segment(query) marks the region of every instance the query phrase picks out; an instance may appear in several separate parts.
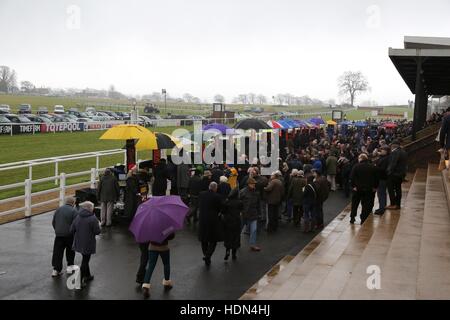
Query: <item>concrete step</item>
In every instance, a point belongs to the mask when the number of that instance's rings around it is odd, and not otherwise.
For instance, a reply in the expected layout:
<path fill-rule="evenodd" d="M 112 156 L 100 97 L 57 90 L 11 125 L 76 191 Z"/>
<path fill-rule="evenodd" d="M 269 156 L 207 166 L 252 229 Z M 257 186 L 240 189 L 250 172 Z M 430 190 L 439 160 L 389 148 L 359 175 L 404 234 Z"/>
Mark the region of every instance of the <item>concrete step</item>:
<path fill-rule="evenodd" d="M 401 215 L 406 213 L 417 205 L 416 195 L 422 191 L 423 194 L 423 184 L 425 180 L 426 171 L 422 169 L 418 169 L 411 184 L 406 197 L 402 197 L 402 210 L 398 211 L 388 211 L 380 218 L 380 225 L 365 248 L 363 253 L 353 269 L 350 277 L 339 298 L 347 300 L 352 299 L 372 299 L 377 290 L 372 290 L 367 287 L 367 280 L 370 275 L 368 273 L 371 266 L 379 267 L 382 272 L 382 266 L 385 260 L 391 245 Z M 423 200 L 421 204 L 423 209 Z"/>
<path fill-rule="evenodd" d="M 418 267 L 417 284 L 417 299 L 450 299 L 450 225 L 449 208 L 447 202 L 448 195 L 444 186 L 447 182 L 441 173 L 437 170 L 436 165 L 430 165 L 425 203 L 425 208 L 421 238 Z"/>

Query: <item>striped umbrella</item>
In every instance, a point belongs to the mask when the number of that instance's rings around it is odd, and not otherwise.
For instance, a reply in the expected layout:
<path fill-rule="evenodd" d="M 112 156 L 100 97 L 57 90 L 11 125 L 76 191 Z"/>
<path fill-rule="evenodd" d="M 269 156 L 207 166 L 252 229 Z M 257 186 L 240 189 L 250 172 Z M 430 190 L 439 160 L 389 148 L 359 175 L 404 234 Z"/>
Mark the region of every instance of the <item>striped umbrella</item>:
<path fill-rule="evenodd" d="M 142 139 L 139 139 L 136 145 L 136 150 L 139 151 L 145 150 L 166 149 L 171 149 L 175 147 L 181 148 L 183 145 L 181 141 L 177 138 L 165 133 L 156 132 L 154 137 L 146 137 Z"/>

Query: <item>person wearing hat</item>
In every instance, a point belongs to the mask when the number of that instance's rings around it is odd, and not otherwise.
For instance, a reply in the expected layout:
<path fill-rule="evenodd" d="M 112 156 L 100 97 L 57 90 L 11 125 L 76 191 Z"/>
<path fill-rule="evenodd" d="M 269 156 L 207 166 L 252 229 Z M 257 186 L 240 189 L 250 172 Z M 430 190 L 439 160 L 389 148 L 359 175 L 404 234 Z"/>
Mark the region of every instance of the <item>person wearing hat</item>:
<path fill-rule="evenodd" d="M 212 181 L 212 174 L 210 170 L 205 170 L 203 174 L 202 183 L 202 191 L 207 191 L 209 188 L 209 186 Z"/>
<path fill-rule="evenodd" d="M 253 178 L 249 178 L 247 181 L 247 186 L 239 192 L 239 197 L 242 202 L 243 207 L 242 212 L 243 226 L 249 227 L 250 231 L 250 240 L 249 238 L 250 249 L 253 251 L 261 251 L 260 247 L 256 245 L 257 239 L 257 220 L 260 215 L 261 206 L 260 203 L 260 195 L 256 188 L 256 180 Z"/>
<path fill-rule="evenodd" d="M 400 210 L 401 207 L 402 191 L 401 185 L 406 176 L 407 170 L 407 156 L 406 152 L 402 149 L 398 140 L 394 140 L 391 144 L 391 152 L 388 165 L 387 172 L 387 184 L 390 201 L 390 205 L 385 209 L 396 210 Z"/>
<path fill-rule="evenodd" d="M 196 167 L 194 174 L 189 179 L 188 187 L 189 203 L 189 209 L 187 217 L 187 223 L 190 224 L 192 218 L 195 224 L 198 220 L 199 199 L 199 195 L 202 190 L 203 185 L 201 177 L 202 172 L 203 168 L 201 167 Z"/>
<path fill-rule="evenodd" d="M 266 193 L 266 199 L 268 206 L 268 223 L 267 232 L 274 232 L 277 230 L 278 226 L 279 212 L 279 208 L 283 199 L 284 193 L 284 188 L 283 183 L 281 180 L 282 175 L 280 171 L 276 171 L 272 174 L 268 185 L 264 189 Z"/>
<path fill-rule="evenodd" d="M 306 179 L 304 178 L 304 174 L 302 170 L 293 169 L 291 175 L 288 191 L 287 198 L 291 201 L 293 208 L 293 221 L 295 226 L 300 226 L 301 218 L 303 214 L 302 204 L 303 202 L 303 191 L 306 184 Z"/>
<path fill-rule="evenodd" d="M 387 201 L 387 170 L 389 163 L 389 156 L 390 150 L 389 146 L 385 145 L 380 148 L 379 154 L 379 158 L 375 161 L 375 165 L 377 169 L 379 180 L 378 188 L 377 191 L 377 195 L 379 203 L 379 208 L 375 212 L 375 214 L 380 215 L 384 214 Z"/>

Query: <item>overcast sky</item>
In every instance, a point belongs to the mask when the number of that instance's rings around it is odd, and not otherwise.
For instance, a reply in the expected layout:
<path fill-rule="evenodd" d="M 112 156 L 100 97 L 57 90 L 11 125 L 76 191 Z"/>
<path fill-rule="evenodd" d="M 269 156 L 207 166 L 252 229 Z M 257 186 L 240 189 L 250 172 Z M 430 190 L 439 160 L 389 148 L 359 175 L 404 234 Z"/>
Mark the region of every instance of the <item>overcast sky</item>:
<path fill-rule="evenodd" d="M 382 104 L 405 104 L 412 96 L 388 57 L 388 47 L 403 48 L 403 36 L 408 35 L 431 36 L 450 36 L 450 0 L 382 0 L 318 0 L 312 1 L 290 0 L 125 0 L 39 0 L 0 0 L 0 65 L 6 65 L 16 70 L 19 81 L 28 80 L 39 86 L 107 89 L 112 83 L 120 91 L 127 94 L 146 94 L 166 88 L 169 94 L 176 96 L 188 92 L 203 99 L 211 99 L 217 92 L 225 95 L 228 102 L 239 93 L 262 93 L 269 97 L 279 93 L 306 95 L 324 100 L 334 98 L 338 100 L 337 77 L 346 70 L 361 70 L 369 80 L 371 91 L 358 100 L 374 100 Z"/>

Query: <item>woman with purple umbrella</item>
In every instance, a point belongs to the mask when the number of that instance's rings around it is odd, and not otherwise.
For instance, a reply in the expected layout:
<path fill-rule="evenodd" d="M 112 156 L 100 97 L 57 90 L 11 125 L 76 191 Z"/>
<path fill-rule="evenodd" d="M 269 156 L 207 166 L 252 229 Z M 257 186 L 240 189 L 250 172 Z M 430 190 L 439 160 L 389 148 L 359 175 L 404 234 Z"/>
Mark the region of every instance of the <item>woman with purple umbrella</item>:
<path fill-rule="evenodd" d="M 179 196 L 171 195 L 173 196 L 156 196 L 151 198 L 147 201 L 140 205 L 134 218 L 130 226 L 130 231 L 134 234 L 136 242 L 142 244 L 148 242 L 148 266 L 143 281 L 142 287 L 144 297 L 149 297 L 150 293 L 150 283 L 151 277 L 159 256 L 161 256 L 164 266 L 164 274 L 163 285 L 165 289 L 172 289 L 172 284 L 170 277 L 170 249 L 167 243 L 175 237 L 175 231 L 182 229 L 188 208 L 184 203 Z"/>

